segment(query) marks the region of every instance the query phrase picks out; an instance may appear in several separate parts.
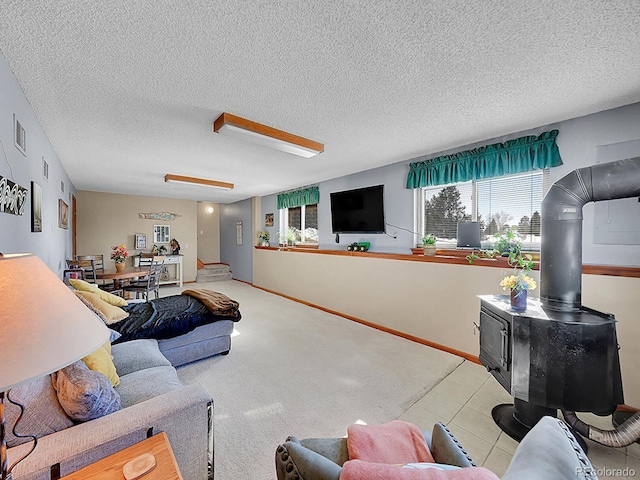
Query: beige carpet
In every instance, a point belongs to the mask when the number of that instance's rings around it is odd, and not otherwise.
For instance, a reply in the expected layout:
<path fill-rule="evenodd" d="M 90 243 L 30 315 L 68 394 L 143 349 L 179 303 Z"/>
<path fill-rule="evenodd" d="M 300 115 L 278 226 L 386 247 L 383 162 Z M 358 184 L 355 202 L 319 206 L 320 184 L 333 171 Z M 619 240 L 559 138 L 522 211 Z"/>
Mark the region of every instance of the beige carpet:
<path fill-rule="evenodd" d="M 179 368 L 178 375 L 185 384 L 202 383 L 214 397 L 215 480 L 248 479 L 271 480 L 275 479 L 274 456 L 276 447 L 289 435 L 304 437 L 344 436 L 348 425 L 359 420 L 371 424 L 383 423 L 398 417 L 462 362 L 462 358 L 394 336 L 283 298 L 235 281 L 227 281 L 198 285 L 224 293 L 238 301 L 243 318 L 236 325 L 237 334 L 233 338 L 230 355 L 211 358 Z M 163 288 L 163 296 L 174 293 Z"/>

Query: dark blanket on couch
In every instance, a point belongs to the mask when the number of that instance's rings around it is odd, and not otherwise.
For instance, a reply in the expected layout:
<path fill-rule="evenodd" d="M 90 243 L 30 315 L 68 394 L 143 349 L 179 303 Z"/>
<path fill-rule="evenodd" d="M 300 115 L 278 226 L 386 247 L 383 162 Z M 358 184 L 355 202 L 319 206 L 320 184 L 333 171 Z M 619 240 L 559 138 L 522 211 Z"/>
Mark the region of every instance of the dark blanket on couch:
<path fill-rule="evenodd" d="M 129 317 L 119 322 L 109 325 L 112 329 L 118 331 L 122 336 L 115 343 L 119 343 L 135 339 L 147 338 L 162 339 L 172 338 L 186 333 L 193 330 L 197 327 L 220 320 L 226 320 L 239 321 L 241 317 L 240 311 L 226 315 L 218 315 L 211 313 L 205 305 L 194 297 L 186 295 L 176 295 L 152 300 L 150 302 L 130 304 L 122 309 L 130 313 Z"/>

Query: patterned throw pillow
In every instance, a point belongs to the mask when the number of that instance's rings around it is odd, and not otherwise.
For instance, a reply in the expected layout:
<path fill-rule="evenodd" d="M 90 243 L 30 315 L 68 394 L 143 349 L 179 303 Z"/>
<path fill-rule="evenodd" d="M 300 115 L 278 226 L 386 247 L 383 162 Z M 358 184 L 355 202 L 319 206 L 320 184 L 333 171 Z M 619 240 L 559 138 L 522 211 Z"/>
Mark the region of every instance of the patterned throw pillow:
<path fill-rule="evenodd" d="M 52 381 L 60 404 L 69 417 L 76 421 L 86 421 L 98 418 L 121 409 L 119 394 L 115 391 L 107 378 L 100 373 L 89 369 L 82 361 L 78 361 L 52 374 Z"/>

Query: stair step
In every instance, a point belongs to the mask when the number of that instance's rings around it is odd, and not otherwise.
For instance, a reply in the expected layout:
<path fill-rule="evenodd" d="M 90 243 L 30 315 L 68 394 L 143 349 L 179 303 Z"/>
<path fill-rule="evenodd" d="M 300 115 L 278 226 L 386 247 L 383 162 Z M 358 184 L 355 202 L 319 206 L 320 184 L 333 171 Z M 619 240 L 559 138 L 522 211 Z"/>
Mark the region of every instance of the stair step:
<path fill-rule="evenodd" d="M 199 269 L 196 280 L 197 283 L 210 282 L 229 280 L 233 279 L 232 278 L 232 274 L 228 271 L 219 273 L 212 273 L 206 272 L 206 269 L 200 270 Z"/>

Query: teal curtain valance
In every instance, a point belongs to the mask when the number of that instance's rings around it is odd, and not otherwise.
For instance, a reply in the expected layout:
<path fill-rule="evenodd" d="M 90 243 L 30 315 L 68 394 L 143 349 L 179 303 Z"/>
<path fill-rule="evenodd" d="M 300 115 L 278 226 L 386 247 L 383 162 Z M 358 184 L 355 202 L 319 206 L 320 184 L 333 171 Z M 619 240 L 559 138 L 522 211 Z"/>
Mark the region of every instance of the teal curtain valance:
<path fill-rule="evenodd" d="M 519 173 L 562 165 L 562 161 L 555 140 L 559 130 L 553 130 L 537 136 L 528 136 L 519 138 L 502 143 L 493 144 L 453 154 L 411 163 L 407 179 L 406 188 L 410 189 L 454 183 Z"/>
<path fill-rule="evenodd" d="M 280 209 L 297 207 L 302 205 L 319 204 L 319 188 L 315 186 L 290 192 L 279 194 L 277 197 L 277 208 Z"/>

